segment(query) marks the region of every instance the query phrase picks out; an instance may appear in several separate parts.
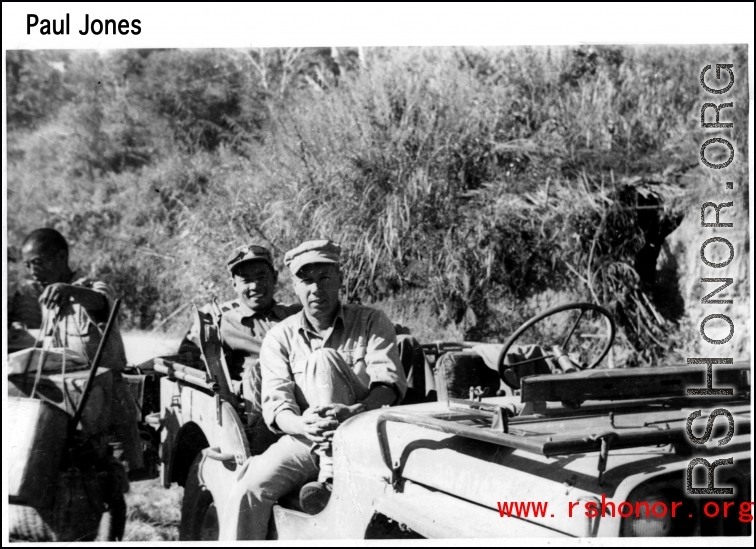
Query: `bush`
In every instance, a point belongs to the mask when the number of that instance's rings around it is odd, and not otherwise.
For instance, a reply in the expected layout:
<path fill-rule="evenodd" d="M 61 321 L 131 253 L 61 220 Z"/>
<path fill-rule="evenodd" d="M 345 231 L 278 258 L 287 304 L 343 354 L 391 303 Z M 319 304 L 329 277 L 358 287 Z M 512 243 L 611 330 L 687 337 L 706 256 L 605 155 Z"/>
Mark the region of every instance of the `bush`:
<path fill-rule="evenodd" d="M 716 48 L 550 48 L 372 49 L 365 52 L 335 48 L 240 51 L 130 51 L 101 56 L 79 53 L 66 57 L 62 99 L 35 97 L 17 118 L 9 134 L 9 231 L 16 238 L 36 226 L 56 226 L 68 236 L 81 261 L 112 281 L 125 299 L 126 324 L 146 329 L 157 325 L 192 298 L 199 303 L 231 293 L 222 261 L 229 249 L 248 240 L 263 240 L 276 250 L 280 269 L 284 251 L 306 239 L 329 237 L 342 245 L 347 300 L 385 303 L 407 318 L 417 318 L 425 332 L 435 329 L 474 339 L 499 340 L 519 323 L 542 309 L 546 294 L 609 304 L 618 317 L 624 343 L 642 363 L 653 363 L 667 351 L 676 330 L 651 302 L 657 246 L 679 221 L 682 208 L 695 192 L 682 179 L 696 163 L 702 134 L 698 124 L 700 59 L 744 57 L 744 49 Z M 20 56 L 23 61 L 12 96 L 18 99 L 24 78 L 47 79 L 41 58 Z M 739 123 L 738 150 L 747 150 L 747 133 Z M 283 275 L 280 290 L 285 300 L 293 297 Z"/>

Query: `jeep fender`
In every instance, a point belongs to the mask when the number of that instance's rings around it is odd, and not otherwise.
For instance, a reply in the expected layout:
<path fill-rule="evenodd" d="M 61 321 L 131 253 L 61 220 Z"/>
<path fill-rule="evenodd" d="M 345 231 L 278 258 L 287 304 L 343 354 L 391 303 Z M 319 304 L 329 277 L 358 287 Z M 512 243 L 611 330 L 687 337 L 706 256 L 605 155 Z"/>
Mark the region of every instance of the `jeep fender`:
<path fill-rule="evenodd" d="M 630 497 L 633 491 L 644 485 L 649 485 L 665 476 L 675 477 L 680 487 L 684 486 L 686 471 L 692 457 L 658 467 L 655 471 L 632 475 L 623 480 L 617 487 L 614 497 L 607 498 L 607 502 L 613 502 L 617 504 L 624 501 L 633 501 Z M 751 459 L 749 450 L 742 450 L 726 455 L 733 458 L 734 464 L 728 467 L 727 479 L 734 479 L 739 488 L 750 488 L 750 481 Z M 600 519 L 598 533 L 598 537 L 619 537 L 622 519 L 618 516 L 613 517 L 608 516 Z M 724 456 L 708 457 L 712 461 Z M 721 486 L 731 486 L 731 482 L 726 482 Z M 690 496 L 686 494 L 685 498 L 694 498 L 697 496 Z M 739 437 L 744 439 L 748 442 L 746 437 Z"/>
<path fill-rule="evenodd" d="M 211 460 L 219 461 L 224 469 L 234 471 L 251 455 L 250 448 L 241 420 L 231 404 L 187 384 L 166 378 L 161 378 L 161 417 L 164 426 L 161 447 L 161 456 L 163 464 L 162 480 L 165 487 L 170 486 L 172 481 L 183 485 L 190 464 L 199 452 L 206 448 L 210 449 L 208 455 Z M 179 466 L 185 462 L 187 467 Z"/>

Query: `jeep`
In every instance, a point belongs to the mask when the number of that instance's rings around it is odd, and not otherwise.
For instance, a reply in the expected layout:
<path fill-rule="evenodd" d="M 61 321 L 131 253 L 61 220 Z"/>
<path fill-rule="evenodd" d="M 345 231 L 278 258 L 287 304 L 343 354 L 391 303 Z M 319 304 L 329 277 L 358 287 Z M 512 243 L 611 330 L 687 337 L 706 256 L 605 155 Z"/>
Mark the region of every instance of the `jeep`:
<path fill-rule="evenodd" d="M 732 397 L 688 396 L 686 388 L 707 386 L 705 367 L 673 366 L 625 369 L 604 367 L 615 337 L 615 325 L 610 312 L 593 304 L 577 303 L 552 308 L 523 324 L 499 349 L 494 364 L 488 364 L 473 342 L 423 344 L 425 358 L 433 369 L 436 388 L 429 401 L 381 409 L 355 416 L 339 427 L 334 436 L 334 480 L 332 497 L 324 510 L 313 517 L 300 510 L 297 492 L 284 497 L 273 507 L 268 539 L 337 539 L 694 536 L 751 535 L 750 366 L 744 363 L 715 367 L 714 386 L 732 388 Z M 204 369 L 156 358 L 155 369 L 165 375 L 160 379 L 161 473 L 164 487 L 176 482 L 185 487 L 180 530 L 180 540 L 215 540 L 229 488 L 254 461 L 246 461 L 265 449 L 254 446 L 242 404 L 226 368 L 213 317 L 199 312 Z M 536 325 L 549 324 L 557 313 L 580 312 L 560 346 L 515 346 Z M 702 437 L 704 419 L 714 409 L 727 410 L 732 428 L 726 433 L 724 418 L 710 421 Z M 582 336 L 573 349 L 586 348 L 584 341 L 593 341 L 594 354 L 586 364 L 568 348 Z M 578 333 L 578 325 L 589 316 L 600 333 Z M 698 495 L 714 482 L 715 490 L 732 489 L 730 494 Z"/>

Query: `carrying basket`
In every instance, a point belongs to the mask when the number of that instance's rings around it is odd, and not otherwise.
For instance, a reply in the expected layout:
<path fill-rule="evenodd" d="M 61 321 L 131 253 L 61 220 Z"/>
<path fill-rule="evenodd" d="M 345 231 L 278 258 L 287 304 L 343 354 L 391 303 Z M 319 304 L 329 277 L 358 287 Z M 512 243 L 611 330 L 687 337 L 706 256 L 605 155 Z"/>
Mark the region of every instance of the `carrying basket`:
<path fill-rule="evenodd" d="M 7 424 L 14 426 L 9 431 L 9 443 L 7 447 L 9 468 L 8 477 L 9 503 L 27 505 L 38 508 L 51 507 L 62 456 L 66 443 L 69 415 L 54 405 L 40 400 L 9 397 L 6 413 Z"/>
<path fill-rule="evenodd" d="M 85 472 L 72 468 L 58 475 L 55 490 L 50 490 L 54 495 L 54 503 L 53 507 L 37 508 L 26 505 L 18 505 L 12 504 L 8 506 L 9 537 L 16 541 L 31 541 L 35 542 L 52 541 L 72 542 L 77 541 L 91 541 L 98 537 L 102 517 L 105 507 L 96 475 L 90 472 Z"/>

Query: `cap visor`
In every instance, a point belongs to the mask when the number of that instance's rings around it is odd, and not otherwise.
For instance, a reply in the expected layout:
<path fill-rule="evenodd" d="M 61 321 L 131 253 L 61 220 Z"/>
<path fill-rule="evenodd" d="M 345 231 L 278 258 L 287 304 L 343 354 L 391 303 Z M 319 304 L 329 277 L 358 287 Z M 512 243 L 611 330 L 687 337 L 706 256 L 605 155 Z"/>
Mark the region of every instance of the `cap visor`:
<path fill-rule="evenodd" d="M 334 264 L 338 264 L 339 261 L 328 257 L 321 253 L 317 252 L 306 252 L 291 262 L 290 269 L 293 274 L 297 275 L 302 268 L 307 265 L 321 263 Z"/>

